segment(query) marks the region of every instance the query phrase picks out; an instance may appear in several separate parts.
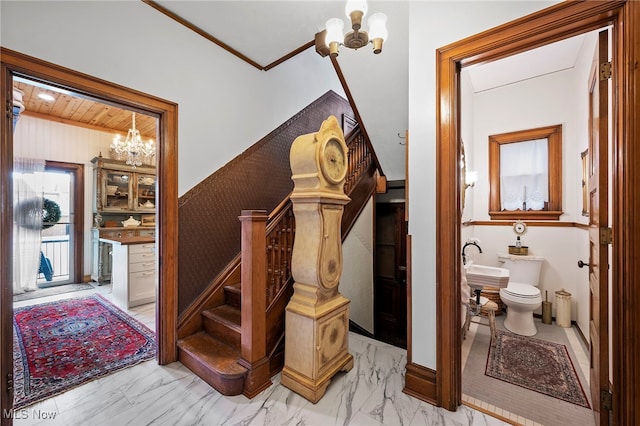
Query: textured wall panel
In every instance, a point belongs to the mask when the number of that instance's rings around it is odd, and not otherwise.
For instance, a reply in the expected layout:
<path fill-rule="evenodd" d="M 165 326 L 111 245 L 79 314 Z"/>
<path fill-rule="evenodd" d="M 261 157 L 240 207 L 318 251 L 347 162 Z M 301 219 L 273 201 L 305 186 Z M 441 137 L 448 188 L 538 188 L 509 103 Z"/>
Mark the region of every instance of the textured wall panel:
<path fill-rule="evenodd" d="M 178 293 L 179 313 L 183 312 L 240 251 L 241 227 L 238 217 L 243 209 L 263 209 L 270 213 L 293 189 L 289 159 L 289 150 L 295 138 L 301 135 L 318 131 L 322 122 L 330 115 L 335 115 L 341 123 L 343 114 L 353 117 L 353 112 L 348 102 L 334 92 L 329 91 L 268 135 L 194 187 L 179 199 L 179 274 Z"/>

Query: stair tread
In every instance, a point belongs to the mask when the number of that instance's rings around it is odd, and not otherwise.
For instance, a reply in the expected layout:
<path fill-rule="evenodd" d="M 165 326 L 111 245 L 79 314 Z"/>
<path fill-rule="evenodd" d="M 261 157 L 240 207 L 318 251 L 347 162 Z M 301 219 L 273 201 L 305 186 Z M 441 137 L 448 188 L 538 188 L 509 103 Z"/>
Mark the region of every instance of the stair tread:
<path fill-rule="evenodd" d="M 237 282 L 239 283 L 236 283 L 224 286 L 224 290 L 227 291 L 239 294 L 241 294 L 241 283 Z"/>
<path fill-rule="evenodd" d="M 210 319 L 219 321 L 226 324 L 232 328 L 240 332 L 241 324 L 241 309 L 225 304 L 208 310 L 202 311 L 202 315 L 203 315 Z"/>
<path fill-rule="evenodd" d="M 194 355 L 210 368 L 227 377 L 242 377 L 247 373 L 247 369 L 238 364 L 237 361 L 240 357 L 240 352 L 237 350 L 216 339 L 205 332 L 200 332 L 178 341 L 178 345 L 181 349 Z"/>

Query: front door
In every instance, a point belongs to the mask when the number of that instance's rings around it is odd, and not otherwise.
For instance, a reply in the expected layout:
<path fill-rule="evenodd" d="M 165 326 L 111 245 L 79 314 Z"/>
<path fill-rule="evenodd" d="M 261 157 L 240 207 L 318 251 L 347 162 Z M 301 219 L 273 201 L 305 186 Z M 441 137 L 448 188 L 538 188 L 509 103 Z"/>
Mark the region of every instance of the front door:
<path fill-rule="evenodd" d="M 609 394 L 608 298 L 609 248 L 610 239 L 608 209 L 608 91 L 609 77 L 608 30 L 600 31 L 590 79 L 590 94 L 589 171 L 589 254 L 590 321 L 589 328 L 590 350 L 590 385 L 593 408 L 596 424 L 608 426 L 610 405 L 606 399 Z"/>

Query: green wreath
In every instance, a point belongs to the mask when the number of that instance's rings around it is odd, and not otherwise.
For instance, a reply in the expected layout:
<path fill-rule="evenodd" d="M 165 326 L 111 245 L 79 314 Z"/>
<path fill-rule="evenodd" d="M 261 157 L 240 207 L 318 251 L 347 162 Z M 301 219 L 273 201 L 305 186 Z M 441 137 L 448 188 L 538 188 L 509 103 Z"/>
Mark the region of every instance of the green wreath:
<path fill-rule="evenodd" d="M 57 203 L 47 198 L 43 198 L 42 229 L 46 229 L 51 227 L 55 225 L 59 221 L 61 217 L 61 209 Z"/>
<path fill-rule="evenodd" d="M 46 198 L 42 198 L 42 209 L 40 212 L 39 209 L 40 199 L 34 197 L 23 201 L 19 203 L 15 206 L 14 213 L 17 224 L 23 228 L 36 229 L 46 229 L 55 225 L 61 219 L 61 210 L 59 206 L 56 202 Z M 40 221 L 36 219 L 36 216 L 41 216 L 41 225 Z"/>

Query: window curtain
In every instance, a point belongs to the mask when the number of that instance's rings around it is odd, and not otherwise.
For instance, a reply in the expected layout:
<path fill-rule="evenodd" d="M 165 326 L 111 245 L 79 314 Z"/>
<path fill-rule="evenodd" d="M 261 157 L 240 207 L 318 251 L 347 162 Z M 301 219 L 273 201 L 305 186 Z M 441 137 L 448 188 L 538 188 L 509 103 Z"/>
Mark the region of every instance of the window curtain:
<path fill-rule="evenodd" d="M 14 230 L 13 237 L 13 283 L 14 295 L 29 291 L 37 290 L 37 278 L 40 265 L 42 219 L 43 207 L 43 174 L 45 166 L 45 160 L 15 158 L 14 162 L 13 183 Z"/>
<path fill-rule="evenodd" d="M 541 210 L 545 208 L 545 203 L 549 201 L 548 186 L 548 139 L 543 139 L 500 145 L 500 185 L 501 209 L 511 211 L 519 209 L 524 210 Z"/>

